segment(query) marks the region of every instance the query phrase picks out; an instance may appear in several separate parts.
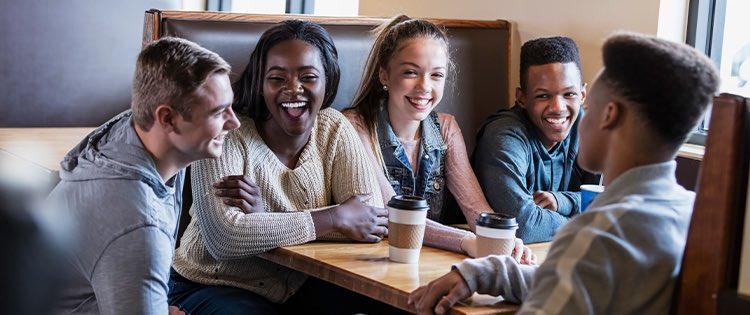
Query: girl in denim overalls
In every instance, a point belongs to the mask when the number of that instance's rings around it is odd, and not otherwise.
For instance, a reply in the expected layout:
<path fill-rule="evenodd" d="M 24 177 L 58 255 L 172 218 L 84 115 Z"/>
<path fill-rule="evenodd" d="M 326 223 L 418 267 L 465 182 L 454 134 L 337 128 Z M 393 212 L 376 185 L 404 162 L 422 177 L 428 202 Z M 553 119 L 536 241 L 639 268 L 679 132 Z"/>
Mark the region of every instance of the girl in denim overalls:
<path fill-rule="evenodd" d="M 380 26 L 376 31 L 377 37 L 368 58 L 361 85 L 353 104 L 344 113 L 356 128 L 372 162 L 372 166 L 378 177 L 385 202 L 397 194 L 421 196 L 426 199 L 430 206 L 424 243 L 428 245 L 474 256 L 476 236 L 471 232 L 457 229 L 439 223 L 447 212 L 458 209 L 446 209 L 446 196 L 453 194 L 472 231 L 479 213 L 492 211 L 470 166 L 462 134 L 454 116 L 433 111 L 443 96 L 445 81 L 451 67 L 447 37 L 441 28 L 425 20 L 413 19 L 402 15 Z"/>

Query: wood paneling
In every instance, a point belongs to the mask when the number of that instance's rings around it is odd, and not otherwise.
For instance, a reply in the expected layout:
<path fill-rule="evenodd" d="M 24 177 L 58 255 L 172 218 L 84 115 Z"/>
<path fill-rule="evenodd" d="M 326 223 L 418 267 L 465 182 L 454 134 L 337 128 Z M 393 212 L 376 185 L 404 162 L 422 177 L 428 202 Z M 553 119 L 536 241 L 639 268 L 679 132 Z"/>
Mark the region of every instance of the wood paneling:
<path fill-rule="evenodd" d="M 249 22 L 260 23 L 278 23 L 285 20 L 297 18 L 325 25 L 357 25 L 376 26 L 388 20 L 387 18 L 359 17 L 326 17 L 306 15 L 287 14 L 281 15 L 252 14 L 221 12 L 208 12 L 202 11 L 198 12 L 182 11 L 161 11 L 162 18 L 173 19 L 224 21 Z M 492 21 L 447 19 L 427 19 L 427 20 L 444 27 L 459 28 L 490 28 L 509 29 L 510 25 L 507 21 L 497 20 Z"/>

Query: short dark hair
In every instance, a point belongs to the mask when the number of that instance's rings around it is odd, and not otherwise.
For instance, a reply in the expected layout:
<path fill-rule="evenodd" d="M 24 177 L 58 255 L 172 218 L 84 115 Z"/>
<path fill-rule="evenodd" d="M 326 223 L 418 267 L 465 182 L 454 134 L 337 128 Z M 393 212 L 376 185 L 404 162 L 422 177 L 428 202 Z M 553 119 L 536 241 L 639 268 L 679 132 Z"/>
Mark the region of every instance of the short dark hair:
<path fill-rule="evenodd" d="M 151 128 L 155 119 L 153 115 L 156 107 L 163 104 L 169 105 L 186 118 L 190 119 L 190 109 L 193 104 L 190 100 L 196 90 L 205 83 L 209 76 L 216 73 L 230 73 L 231 67 L 219 55 L 192 42 L 184 39 L 171 37 L 164 37 L 145 46 L 138 56 L 133 82 L 131 107 L 133 112 L 133 119 L 138 126 L 147 131 Z"/>
<path fill-rule="evenodd" d="M 521 89 L 525 91 L 528 78 L 528 71 L 529 67 L 537 65 L 543 65 L 553 63 L 568 63 L 573 62 L 577 67 L 581 75 L 581 68 L 579 51 L 575 41 L 570 38 L 558 36 L 552 37 L 534 39 L 524 43 L 521 49 L 520 66 L 520 79 Z M 581 84 L 583 82 L 581 77 Z"/>
<path fill-rule="evenodd" d="M 233 105 L 234 110 L 253 119 L 268 119 L 270 114 L 267 108 L 262 94 L 267 55 L 270 49 L 279 43 L 289 40 L 301 40 L 315 47 L 319 50 L 326 79 L 325 92 L 321 110 L 331 106 L 337 93 L 340 77 L 340 70 L 338 62 L 338 53 L 333 41 L 328 32 L 320 25 L 312 22 L 299 20 L 286 20 L 265 31 L 262 35 L 250 56 L 250 60 L 241 77 L 233 86 L 235 97 Z"/>
<path fill-rule="evenodd" d="M 614 94 L 633 104 L 638 114 L 653 131 L 666 145 L 678 146 L 684 142 L 706 110 L 719 85 L 719 77 L 713 62 L 703 54 L 689 46 L 635 33 L 619 33 L 608 37 L 602 48 L 604 70 L 599 77 Z"/>

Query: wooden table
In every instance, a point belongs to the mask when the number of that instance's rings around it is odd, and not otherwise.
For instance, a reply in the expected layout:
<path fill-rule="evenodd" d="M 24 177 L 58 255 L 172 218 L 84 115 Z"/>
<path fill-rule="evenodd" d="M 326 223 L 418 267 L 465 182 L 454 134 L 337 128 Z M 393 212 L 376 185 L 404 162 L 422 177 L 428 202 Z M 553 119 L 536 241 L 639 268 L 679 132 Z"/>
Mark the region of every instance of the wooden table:
<path fill-rule="evenodd" d="M 265 259 L 322 279 L 405 310 L 414 311 L 407 303 L 408 296 L 413 290 L 434 280 L 448 272 L 453 264 L 462 261 L 467 256 L 423 246 L 419 264 L 405 264 L 395 263 L 388 260 L 388 240 L 375 244 L 317 242 L 277 249 L 261 255 Z M 59 170 L 59 163 L 67 152 L 83 139 L 94 128 L 0 128 L 0 164 L 14 173 L 30 165 L 48 172 L 55 172 Z M 490 305 L 480 305 L 476 297 L 469 305 L 458 305 L 451 310 L 453 314 L 511 314 L 517 310 L 517 305 L 502 302 Z M 546 257 L 549 243 L 530 245 L 541 261 Z"/>
<path fill-rule="evenodd" d="M 95 128 L 0 128 L 0 151 L 10 156 L 34 163 L 36 165 L 49 170 L 55 171 L 59 170 L 59 163 L 68 151 Z"/>
<path fill-rule="evenodd" d="M 0 128 L 0 181 L 27 192 L 34 193 L 44 196 L 59 182 L 59 163 L 68 151 L 69 151 L 94 128 Z"/>
<path fill-rule="evenodd" d="M 421 251 L 419 264 L 405 264 L 388 261 L 388 242 L 385 240 L 375 244 L 322 242 L 314 242 L 301 245 L 279 248 L 260 255 L 262 258 L 332 283 L 404 310 L 414 312 L 413 308 L 407 304 L 408 295 L 418 287 L 425 285 L 450 271 L 451 266 L 467 258 L 463 255 L 429 247 L 423 246 Z M 457 306 L 451 310 L 451 314 L 513 314 L 519 305 L 501 302 L 488 305 L 479 301 L 488 300 L 487 296 L 475 296 L 470 303 Z M 530 244 L 530 246 L 541 262 L 546 256 L 550 243 Z"/>

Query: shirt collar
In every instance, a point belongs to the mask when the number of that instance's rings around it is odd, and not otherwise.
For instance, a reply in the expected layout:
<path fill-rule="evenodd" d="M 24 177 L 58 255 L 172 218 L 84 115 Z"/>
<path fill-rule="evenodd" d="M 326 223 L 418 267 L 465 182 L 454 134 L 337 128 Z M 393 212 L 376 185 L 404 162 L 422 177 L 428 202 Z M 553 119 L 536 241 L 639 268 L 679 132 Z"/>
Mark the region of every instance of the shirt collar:
<path fill-rule="evenodd" d="M 618 176 L 595 200 L 591 206 L 609 204 L 630 195 L 653 196 L 657 196 L 661 199 L 668 198 L 675 186 L 679 186 L 675 178 L 676 161 L 670 161 L 640 166 L 632 168 Z"/>

